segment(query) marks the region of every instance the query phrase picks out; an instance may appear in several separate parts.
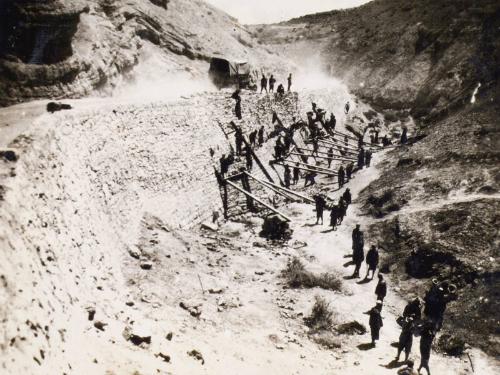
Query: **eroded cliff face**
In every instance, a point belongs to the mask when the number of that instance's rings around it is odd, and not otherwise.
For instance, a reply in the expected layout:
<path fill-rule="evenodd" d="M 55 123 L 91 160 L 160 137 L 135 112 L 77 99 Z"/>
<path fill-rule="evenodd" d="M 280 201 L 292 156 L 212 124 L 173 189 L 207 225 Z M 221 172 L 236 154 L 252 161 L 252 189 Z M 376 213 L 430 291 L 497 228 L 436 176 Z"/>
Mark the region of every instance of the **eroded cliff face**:
<path fill-rule="evenodd" d="M 183 71 L 199 77 L 205 76 L 208 70 L 206 62 L 212 56 L 216 55 L 248 61 L 256 66 L 279 66 L 277 58 L 260 46 L 247 30 L 237 23 L 235 19 L 199 0 L 149 1 L 136 0 L 132 1 L 84 0 L 69 3 L 55 0 L 41 3 L 32 1 L 17 0 L 6 3 L 2 15 L 5 20 L 0 52 L 0 106 L 34 99 L 47 98 L 81 97 L 97 90 L 111 92 L 118 83 L 134 74 L 133 69 L 144 61 L 144 49 L 165 59 L 166 70 L 173 72 Z"/>
<path fill-rule="evenodd" d="M 486 0 L 478 1 L 432 1 L 428 0 L 411 3 L 398 0 L 376 0 L 358 8 L 310 15 L 276 25 L 252 27 L 255 34 L 264 42 L 278 48 L 282 46 L 293 58 L 320 57 L 324 66 L 331 74 L 348 82 L 352 90 L 381 109 L 411 112 L 413 116 L 421 118 L 440 115 L 469 101 L 475 88 L 481 82 L 481 90 L 485 91 L 497 86 L 500 62 L 500 5 L 495 1 Z"/>

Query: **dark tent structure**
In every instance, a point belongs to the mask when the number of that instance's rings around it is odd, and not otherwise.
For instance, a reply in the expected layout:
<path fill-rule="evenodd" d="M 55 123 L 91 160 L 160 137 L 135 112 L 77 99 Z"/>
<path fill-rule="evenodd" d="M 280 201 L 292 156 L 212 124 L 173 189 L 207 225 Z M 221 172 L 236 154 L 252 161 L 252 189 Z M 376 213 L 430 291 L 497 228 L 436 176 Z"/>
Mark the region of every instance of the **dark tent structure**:
<path fill-rule="evenodd" d="M 213 57 L 210 61 L 209 75 L 216 86 L 220 88 L 236 86 L 241 89 L 246 88 L 257 88 L 253 81 L 250 65 L 245 61 L 233 61 L 226 59 L 217 57 Z"/>

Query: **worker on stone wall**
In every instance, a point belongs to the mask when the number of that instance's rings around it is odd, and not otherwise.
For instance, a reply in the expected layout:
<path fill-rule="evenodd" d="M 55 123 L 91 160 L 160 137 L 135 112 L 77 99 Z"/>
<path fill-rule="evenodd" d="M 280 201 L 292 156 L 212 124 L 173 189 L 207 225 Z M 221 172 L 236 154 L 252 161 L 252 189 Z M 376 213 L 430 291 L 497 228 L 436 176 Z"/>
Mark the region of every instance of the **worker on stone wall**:
<path fill-rule="evenodd" d="M 241 108 L 241 103 L 240 90 L 238 89 L 233 93 L 231 97 L 235 100 L 235 113 L 236 117 L 240 120 L 242 119 Z"/>
<path fill-rule="evenodd" d="M 269 81 L 269 92 L 274 92 L 274 87 L 276 80 L 272 74 L 271 75 Z"/>
<path fill-rule="evenodd" d="M 265 90 L 267 94 L 268 92 L 267 85 L 268 81 L 265 75 L 263 74 L 262 73 L 261 84 L 261 94 L 263 90 Z"/>

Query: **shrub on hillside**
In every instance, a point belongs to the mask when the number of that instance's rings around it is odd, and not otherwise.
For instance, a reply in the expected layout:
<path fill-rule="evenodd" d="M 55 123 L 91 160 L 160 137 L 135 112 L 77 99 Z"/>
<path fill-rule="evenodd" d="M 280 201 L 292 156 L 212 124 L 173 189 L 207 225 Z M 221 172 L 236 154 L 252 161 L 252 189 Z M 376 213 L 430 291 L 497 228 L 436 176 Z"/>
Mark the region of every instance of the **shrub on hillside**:
<path fill-rule="evenodd" d="M 288 285 L 293 288 L 310 288 L 319 287 L 323 289 L 337 291 L 341 291 L 342 284 L 339 278 L 335 275 L 331 273 L 323 273 L 318 275 L 306 270 L 304 265 L 300 259 L 295 257 L 288 262 L 286 267 L 282 272 L 283 277 L 287 280 Z"/>
<path fill-rule="evenodd" d="M 307 317 L 304 318 L 304 323 L 314 331 L 327 330 L 331 328 L 333 324 L 333 311 L 331 311 L 329 304 L 325 299 L 319 296 L 315 296 L 315 302 L 313 306 L 311 314 Z"/>

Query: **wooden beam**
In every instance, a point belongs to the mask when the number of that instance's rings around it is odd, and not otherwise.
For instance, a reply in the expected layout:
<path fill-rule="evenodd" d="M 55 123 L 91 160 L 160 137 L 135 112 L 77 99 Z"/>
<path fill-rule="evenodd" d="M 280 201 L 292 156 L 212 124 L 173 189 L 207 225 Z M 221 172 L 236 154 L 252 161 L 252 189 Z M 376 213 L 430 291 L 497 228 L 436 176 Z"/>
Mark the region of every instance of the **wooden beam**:
<path fill-rule="evenodd" d="M 345 161 L 354 161 L 357 159 L 345 157 L 338 157 L 338 156 L 330 158 L 322 156 L 316 156 L 308 155 L 315 158 L 326 159 L 338 160 Z M 292 155 L 299 155 L 301 154 L 295 153 L 289 153 Z"/>
<path fill-rule="evenodd" d="M 336 173 L 332 172 L 329 173 L 316 170 L 313 170 L 301 167 L 295 167 L 298 168 L 300 170 L 317 173 L 317 174 L 321 174 L 331 176 L 336 176 Z M 285 164 L 278 162 L 275 163 L 275 164 L 283 166 L 288 165 L 288 166 L 293 168 L 294 167 L 293 165 Z"/>
<path fill-rule="evenodd" d="M 290 222 L 291 220 L 289 217 L 283 214 L 277 210 L 273 207 L 265 203 L 261 200 L 255 196 L 246 191 L 230 181 L 226 182 L 233 187 L 247 196 L 252 198 L 254 200 L 261 204 L 276 214 L 284 218 L 285 220 Z"/>
<path fill-rule="evenodd" d="M 310 165 L 310 164 L 299 162 L 295 162 L 294 160 L 294 163 L 307 166 L 309 167 L 313 167 L 315 169 L 319 169 L 327 172 L 331 172 L 337 174 L 336 172 L 330 169 L 322 167 Z"/>
<path fill-rule="evenodd" d="M 339 144 L 328 141 L 324 139 L 319 139 L 318 142 L 330 145 L 332 147 L 340 148 L 341 147 L 344 149 L 351 150 L 346 152 L 354 153 L 357 153 L 358 149 L 353 148 L 348 146 L 343 146 Z"/>
<path fill-rule="evenodd" d="M 261 180 L 256 177 L 249 174 L 247 173 L 249 172 L 244 172 L 246 173 L 251 177 L 254 179 L 259 181 L 265 184 L 271 185 L 277 188 L 285 191 L 290 194 L 294 195 L 301 198 L 306 201 L 311 203 L 315 203 L 316 202 L 312 199 L 308 197 L 296 192 L 292 190 L 275 184 L 265 181 Z"/>
<path fill-rule="evenodd" d="M 318 151 L 319 154 L 323 154 L 328 155 L 328 152 L 322 151 Z M 303 150 L 311 152 L 314 150 L 308 149 L 299 148 L 301 149 L 299 150 Z M 352 152 L 348 152 L 346 153 L 353 154 Z M 324 146 L 319 146 L 322 147 L 326 147 Z M 332 156 L 334 157 L 337 155 Z M 339 150 L 334 150 L 337 151 Z"/>
<path fill-rule="evenodd" d="M 294 201 L 298 201 L 298 199 L 296 198 L 290 197 L 290 196 L 275 188 L 271 185 L 275 185 L 265 181 L 263 181 L 253 176 L 247 172 L 245 172 L 247 176 L 251 178 L 263 186 L 285 197 Z"/>

